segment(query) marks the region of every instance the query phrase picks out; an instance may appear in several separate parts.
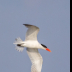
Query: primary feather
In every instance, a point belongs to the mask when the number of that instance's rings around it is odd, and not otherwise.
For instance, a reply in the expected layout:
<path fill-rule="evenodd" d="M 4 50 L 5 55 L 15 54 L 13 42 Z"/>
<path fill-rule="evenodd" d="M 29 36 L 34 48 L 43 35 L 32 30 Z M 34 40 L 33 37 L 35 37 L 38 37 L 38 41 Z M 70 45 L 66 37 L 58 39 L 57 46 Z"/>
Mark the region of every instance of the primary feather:
<path fill-rule="evenodd" d="M 42 57 L 38 51 L 38 49 L 26 48 L 28 49 L 26 49 L 29 57 L 32 63 L 31 72 L 41 72 L 43 60 Z"/>
<path fill-rule="evenodd" d="M 25 40 L 37 40 L 37 35 L 39 31 L 39 28 L 35 26 L 27 24 L 22 24 L 25 25 L 28 29 L 26 33 L 26 36 Z"/>

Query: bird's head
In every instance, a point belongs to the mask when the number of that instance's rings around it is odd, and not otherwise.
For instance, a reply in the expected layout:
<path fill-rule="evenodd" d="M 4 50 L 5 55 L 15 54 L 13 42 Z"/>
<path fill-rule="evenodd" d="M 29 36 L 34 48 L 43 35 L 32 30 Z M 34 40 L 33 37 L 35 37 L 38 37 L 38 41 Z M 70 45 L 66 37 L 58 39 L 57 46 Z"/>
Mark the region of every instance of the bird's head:
<path fill-rule="evenodd" d="M 44 46 L 45 50 L 49 51 L 50 53 L 51 51 L 51 50 L 47 48 L 48 47 L 43 44 L 41 44 L 43 48 Z"/>

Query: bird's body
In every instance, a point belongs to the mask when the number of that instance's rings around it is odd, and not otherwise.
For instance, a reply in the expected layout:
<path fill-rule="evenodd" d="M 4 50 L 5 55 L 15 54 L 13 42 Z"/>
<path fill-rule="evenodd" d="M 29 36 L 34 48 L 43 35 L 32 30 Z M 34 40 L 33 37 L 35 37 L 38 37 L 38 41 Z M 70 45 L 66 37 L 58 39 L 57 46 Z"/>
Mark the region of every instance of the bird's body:
<path fill-rule="evenodd" d="M 17 38 L 14 44 L 16 44 L 16 48 L 17 50 L 22 52 L 25 46 L 27 51 L 27 52 L 30 59 L 32 63 L 31 72 L 41 72 L 43 60 L 41 55 L 39 54 L 38 49 L 43 49 L 48 51 L 51 52 L 45 45 L 39 43 L 37 39 L 37 35 L 39 31 L 39 28 L 33 25 L 25 24 L 24 24 L 28 29 L 26 35 L 25 41 L 23 41 L 19 38 Z"/>
<path fill-rule="evenodd" d="M 21 43 L 21 46 L 29 48 L 39 48 L 37 49 L 42 48 L 41 44 L 37 41 L 32 40 L 34 41 L 28 40 L 30 41 L 24 41 L 22 45 Z"/>

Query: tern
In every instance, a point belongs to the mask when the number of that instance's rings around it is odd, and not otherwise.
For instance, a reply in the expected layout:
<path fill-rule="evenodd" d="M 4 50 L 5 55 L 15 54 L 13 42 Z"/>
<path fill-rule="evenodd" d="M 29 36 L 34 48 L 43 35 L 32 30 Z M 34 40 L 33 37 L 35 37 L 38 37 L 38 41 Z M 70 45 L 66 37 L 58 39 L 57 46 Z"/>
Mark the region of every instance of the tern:
<path fill-rule="evenodd" d="M 31 70 L 31 72 L 41 72 L 42 67 L 43 59 L 39 52 L 38 53 L 38 49 L 41 49 L 46 50 L 50 52 L 52 51 L 46 47 L 48 46 L 43 45 L 45 44 L 40 44 L 37 39 L 37 35 L 39 31 L 39 28 L 36 26 L 28 24 L 22 24 L 25 25 L 28 29 L 26 35 L 25 41 L 22 41 L 21 38 L 19 38 L 15 39 L 14 45 L 15 43 L 16 47 L 16 50 L 20 52 L 22 52 L 24 48 L 25 47 L 26 47 L 27 53 L 32 63 Z"/>

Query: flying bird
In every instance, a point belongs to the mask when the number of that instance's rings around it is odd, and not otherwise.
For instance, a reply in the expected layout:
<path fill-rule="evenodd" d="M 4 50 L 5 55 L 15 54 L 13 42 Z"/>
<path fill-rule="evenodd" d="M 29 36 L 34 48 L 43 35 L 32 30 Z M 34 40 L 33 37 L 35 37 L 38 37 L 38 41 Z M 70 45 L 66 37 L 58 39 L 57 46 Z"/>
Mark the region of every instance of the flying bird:
<path fill-rule="evenodd" d="M 39 31 L 39 28 L 36 26 L 28 24 L 22 24 L 25 25 L 28 29 L 26 33 L 25 41 L 22 41 L 21 38 L 19 38 L 15 39 L 14 45 L 15 43 L 16 47 L 16 50 L 20 52 L 22 52 L 24 48 L 25 47 L 26 47 L 27 53 L 32 63 L 31 70 L 31 72 L 41 72 L 42 67 L 43 59 L 39 52 L 38 53 L 38 49 L 41 49 L 46 50 L 50 52 L 52 51 L 46 47 L 48 46 L 43 45 L 45 44 L 40 44 L 37 39 L 37 35 Z"/>

